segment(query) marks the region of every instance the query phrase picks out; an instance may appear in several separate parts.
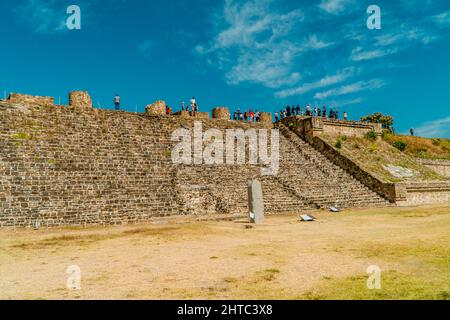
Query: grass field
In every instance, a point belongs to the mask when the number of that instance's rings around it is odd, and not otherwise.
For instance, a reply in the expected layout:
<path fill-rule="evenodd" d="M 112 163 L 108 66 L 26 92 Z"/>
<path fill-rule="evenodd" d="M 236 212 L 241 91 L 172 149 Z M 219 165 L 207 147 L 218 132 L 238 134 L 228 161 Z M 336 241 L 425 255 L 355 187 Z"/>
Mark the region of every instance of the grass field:
<path fill-rule="evenodd" d="M 422 208 L 401 208 L 359 209 L 337 214 L 316 211 L 318 222 L 300 223 L 294 215 L 268 217 L 265 224 L 249 228 L 245 223 L 217 221 L 159 225 L 140 225 L 106 228 L 31 230 L 0 230 L 0 299 L 450 299 L 450 207 L 427 207 Z M 81 290 L 66 289 L 67 267 L 77 265 L 81 271 Z M 381 268 L 381 290 L 369 290 L 366 285 L 368 277 L 366 270 L 371 264 Z"/>

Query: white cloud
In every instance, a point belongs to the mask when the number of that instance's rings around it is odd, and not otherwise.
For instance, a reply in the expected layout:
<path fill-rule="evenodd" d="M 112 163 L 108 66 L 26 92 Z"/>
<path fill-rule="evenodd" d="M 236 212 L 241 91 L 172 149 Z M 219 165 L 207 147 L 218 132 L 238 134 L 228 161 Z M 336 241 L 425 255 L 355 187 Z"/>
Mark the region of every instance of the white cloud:
<path fill-rule="evenodd" d="M 57 0 L 27 0 L 24 4 L 15 9 L 18 19 L 29 27 L 33 31 L 37 33 L 55 33 L 67 30 L 66 25 L 66 21 L 67 17 L 66 13 L 67 5 L 66 7 L 59 5 Z"/>
<path fill-rule="evenodd" d="M 345 95 L 362 91 L 379 89 L 385 85 L 385 81 L 378 79 L 366 81 L 361 81 L 348 85 L 343 86 L 329 90 L 324 92 L 316 93 L 314 98 L 319 100 L 323 100 L 330 97 L 339 96 Z"/>
<path fill-rule="evenodd" d="M 305 39 L 295 41 L 294 27 L 303 20 L 304 16 L 300 10 L 294 10 L 283 13 L 278 12 L 273 6 L 273 0 L 259 0 L 244 2 L 232 0 L 226 0 L 223 15 L 224 24 L 212 42 L 208 44 L 198 44 L 193 51 L 205 57 L 209 63 L 225 71 L 225 78 L 229 84 L 235 85 L 245 82 L 251 82 L 261 84 L 269 88 L 277 88 L 297 83 L 301 78 L 300 71 L 294 69 L 296 65 L 295 61 L 299 58 L 302 53 L 312 50 L 317 50 L 331 45 L 320 39 L 315 35 L 311 35 Z"/>
<path fill-rule="evenodd" d="M 433 17 L 436 23 L 440 24 L 438 25 L 446 26 L 450 25 L 450 11 L 446 11 Z"/>
<path fill-rule="evenodd" d="M 385 49 L 386 48 L 377 49 L 370 51 L 364 51 L 362 47 L 358 47 L 353 50 L 352 49 L 351 59 L 354 61 L 360 61 L 369 60 L 386 56 L 397 53 L 398 52 L 398 48 Z"/>
<path fill-rule="evenodd" d="M 313 90 L 325 87 L 339 83 L 344 81 L 350 77 L 354 75 L 354 68 L 350 67 L 340 71 L 333 75 L 328 75 L 321 79 L 315 82 L 307 83 L 303 84 L 303 85 L 296 88 L 291 88 L 276 92 L 276 96 L 283 98 L 289 97 L 291 96 L 300 95 Z"/>
<path fill-rule="evenodd" d="M 450 135 L 450 116 L 447 117 L 433 121 L 423 123 L 422 125 L 415 130 L 420 136 L 431 137 L 439 138 L 440 137 L 449 137 Z"/>
<path fill-rule="evenodd" d="M 319 3 L 319 8 L 320 8 L 328 13 L 333 14 L 339 14 L 346 10 L 350 5 L 354 3 L 354 0 L 322 0 L 320 4 Z"/>

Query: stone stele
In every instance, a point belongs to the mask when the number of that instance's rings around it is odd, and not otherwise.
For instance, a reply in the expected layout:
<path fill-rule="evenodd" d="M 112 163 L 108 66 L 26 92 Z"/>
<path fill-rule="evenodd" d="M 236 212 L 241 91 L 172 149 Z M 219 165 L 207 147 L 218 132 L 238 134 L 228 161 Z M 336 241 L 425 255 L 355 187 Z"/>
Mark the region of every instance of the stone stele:
<path fill-rule="evenodd" d="M 251 180 L 248 185 L 248 193 L 249 213 L 249 217 L 250 223 L 260 224 L 264 223 L 264 207 L 262 187 L 261 182 L 257 180 Z"/>

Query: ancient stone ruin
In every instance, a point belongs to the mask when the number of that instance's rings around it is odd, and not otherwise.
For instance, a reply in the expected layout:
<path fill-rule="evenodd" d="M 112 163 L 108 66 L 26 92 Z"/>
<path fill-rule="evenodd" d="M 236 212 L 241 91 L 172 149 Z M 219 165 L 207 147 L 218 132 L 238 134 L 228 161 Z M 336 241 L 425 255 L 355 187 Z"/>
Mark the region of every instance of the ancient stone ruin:
<path fill-rule="evenodd" d="M 274 129 L 271 114 L 263 114 L 260 122 L 250 123 L 231 121 L 229 109 L 222 107 L 215 109 L 212 114 L 180 112 L 175 115 L 165 115 L 165 102 L 159 101 L 148 106 L 143 114 L 93 109 L 91 97 L 85 92 L 72 92 L 69 97 L 69 106 L 55 106 L 53 98 L 11 94 L 9 99 L 0 101 L 0 226 L 27 227 L 39 224 L 43 227 L 70 225 L 108 225 L 148 221 L 155 218 L 182 215 L 200 216 L 215 215 L 242 217 L 248 215 L 248 182 L 254 179 L 261 181 L 265 214 L 278 214 L 332 206 L 347 207 L 384 206 L 403 201 L 413 204 L 421 199 L 448 199 L 450 188 L 443 184 L 402 186 L 379 184 L 344 160 L 335 161 L 329 150 L 311 142 L 318 137 L 312 132 L 313 124 L 305 120 L 303 136 L 280 123 L 280 168 L 277 175 L 261 175 L 261 164 L 219 165 L 196 165 L 174 164 L 171 155 L 176 142 L 171 139 L 173 131 L 182 128 L 192 129 L 197 120 L 205 127 L 223 131 L 229 129 Z M 339 130 L 347 129 L 356 132 L 364 124 L 340 124 Z M 333 126 L 329 122 L 321 126 Z"/>

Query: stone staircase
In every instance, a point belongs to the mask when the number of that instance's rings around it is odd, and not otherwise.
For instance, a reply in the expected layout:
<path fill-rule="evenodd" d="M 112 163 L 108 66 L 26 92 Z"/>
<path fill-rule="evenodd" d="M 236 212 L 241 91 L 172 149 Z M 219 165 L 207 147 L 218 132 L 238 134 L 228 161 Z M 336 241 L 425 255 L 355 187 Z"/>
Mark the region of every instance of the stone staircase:
<path fill-rule="evenodd" d="M 283 137 L 280 146 L 280 152 L 283 156 L 281 159 L 279 177 L 289 183 L 291 188 L 318 207 L 325 208 L 335 205 L 342 207 L 386 206 L 389 202 L 365 186 L 345 171 L 331 162 L 324 156 L 286 127 L 279 124 L 279 129 Z"/>

